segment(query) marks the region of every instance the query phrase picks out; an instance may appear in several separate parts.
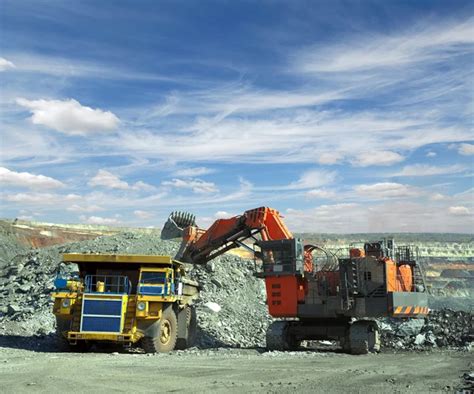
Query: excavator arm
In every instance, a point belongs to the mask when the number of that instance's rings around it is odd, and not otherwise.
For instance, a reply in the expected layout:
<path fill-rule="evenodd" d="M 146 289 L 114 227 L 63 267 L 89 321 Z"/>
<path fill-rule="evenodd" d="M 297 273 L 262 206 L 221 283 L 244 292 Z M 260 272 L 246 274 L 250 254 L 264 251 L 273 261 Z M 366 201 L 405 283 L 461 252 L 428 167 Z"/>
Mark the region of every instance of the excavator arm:
<path fill-rule="evenodd" d="M 239 247 L 244 247 L 252 252 L 256 252 L 243 242 L 249 239 L 261 241 L 294 240 L 293 235 L 283 222 L 281 216 L 277 210 L 266 207 L 260 207 L 246 211 L 244 214 L 225 219 L 218 219 L 206 230 L 198 228 L 195 223 L 195 217 L 187 213 L 173 212 L 169 217 L 162 230 L 161 237 L 167 239 L 182 237 L 182 243 L 174 259 L 193 264 L 204 264 L 231 249 Z M 316 249 L 323 250 L 315 245 L 304 245 L 304 272 L 314 272 L 312 252 Z"/>
<path fill-rule="evenodd" d="M 243 242 L 251 237 L 256 241 L 258 236 L 263 240 L 271 240 L 292 239 L 293 236 L 281 219 L 279 212 L 274 209 L 266 207 L 247 210 L 244 214 L 227 219 L 218 219 L 206 230 L 198 228 L 194 223 L 194 218 L 186 214 L 175 213 L 171 214 L 162 231 L 162 239 L 176 238 L 181 233 L 182 243 L 175 259 L 182 261 L 195 264 L 203 264 L 233 248 L 241 246 L 248 247 Z M 180 227 L 184 224 L 191 223 L 191 225 Z"/>

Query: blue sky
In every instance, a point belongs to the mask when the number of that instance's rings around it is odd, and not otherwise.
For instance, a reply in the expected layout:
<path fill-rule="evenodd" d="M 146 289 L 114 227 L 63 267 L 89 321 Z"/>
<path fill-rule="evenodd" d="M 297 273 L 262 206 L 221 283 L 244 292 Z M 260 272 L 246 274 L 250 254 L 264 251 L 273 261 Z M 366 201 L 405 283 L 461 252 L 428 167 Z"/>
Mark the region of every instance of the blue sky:
<path fill-rule="evenodd" d="M 474 74 L 474 5 L 468 1 L 260 1 L 3 1 L 0 7 L 1 149 L 1 217 L 40 221 L 160 227 L 171 210 L 187 210 L 197 214 L 200 225 L 264 204 L 279 209 L 292 231 L 323 232 L 472 232 L 474 228 L 473 154 Z"/>

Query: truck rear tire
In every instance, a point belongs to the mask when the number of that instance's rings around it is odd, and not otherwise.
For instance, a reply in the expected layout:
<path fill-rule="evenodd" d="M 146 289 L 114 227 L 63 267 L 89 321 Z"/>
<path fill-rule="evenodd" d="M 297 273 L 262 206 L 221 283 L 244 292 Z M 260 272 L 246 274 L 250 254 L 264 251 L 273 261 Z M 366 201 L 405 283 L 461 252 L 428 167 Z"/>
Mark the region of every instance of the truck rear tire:
<path fill-rule="evenodd" d="M 195 345 L 196 338 L 197 324 L 197 320 L 196 311 L 194 306 L 187 305 L 181 313 L 185 313 L 185 319 L 178 319 L 178 324 L 184 324 L 187 326 L 183 330 L 185 333 L 183 337 L 177 337 L 176 349 L 181 350 L 189 348 Z M 178 327 L 178 332 L 181 331 Z"/>
<path fill-rule="evenodd" d="M 162 312 L 161 319 L 155 322 L 157 326 L 156 334 L 152 337 L 146 335 L 141 341 L 142 347 L 146 353 L 158 353 L 169 352 L 175 349 L 177 340 L 177 319 L 176 314 L 172 307 L 168 305 Z"/>

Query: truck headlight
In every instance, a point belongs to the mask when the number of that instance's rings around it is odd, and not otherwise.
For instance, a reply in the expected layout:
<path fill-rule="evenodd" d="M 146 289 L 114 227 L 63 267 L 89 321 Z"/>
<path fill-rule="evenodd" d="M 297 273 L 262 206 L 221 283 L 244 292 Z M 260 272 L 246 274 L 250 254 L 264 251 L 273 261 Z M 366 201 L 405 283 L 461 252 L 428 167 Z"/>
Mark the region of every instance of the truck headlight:
<path fill-rule="evenodd" d="M 69 298 L 66 298 L 62 300 L 61 304 L 62 308 L 68 308 L 71 304 L 71 302 Z"/>
<path fill-rule="evenodd" d="M 146 302 L 141 301 L 141 303 L 140 301 L 137 305 L 137 310 L 140 311 L 144 311 L 146 308 Z"/>

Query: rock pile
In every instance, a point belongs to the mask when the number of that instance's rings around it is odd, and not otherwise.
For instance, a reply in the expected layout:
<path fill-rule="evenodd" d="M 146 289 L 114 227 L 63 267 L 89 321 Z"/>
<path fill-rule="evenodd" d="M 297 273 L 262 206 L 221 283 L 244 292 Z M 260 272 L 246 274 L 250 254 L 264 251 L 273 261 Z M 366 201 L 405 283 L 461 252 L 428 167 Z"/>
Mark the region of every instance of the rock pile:
<path fill-rule="evenodd" d="M 382 346 L 397 349 L 422 350 L 427 348 L 446 347 L 461 348 L 470 347 L 474 339 L 473 317 L 472 313 L 461 311 L 455 311 L 448 309 L 444 309 L 439 311 L 431 311 L 428 317 L 424 319 L 411 319 L 403 321 L 394 319 L 386 319 L 379 322 L 381 329 Z"/>
<path fill-rule="evenodd" d="M 199 344 L 205 347 L 223 345 L 241 347 L 265 346 L 265 332 L 271 320 L 265 302 L 266 297 L 264 282 L 254 276 L 255 270 L 254 262 L 230 255 L 224 255 L 203 266 L 195 266 L 189 271 L 190 275 L 202 285 L 201 295 L 197 305 L 198 324 L 203 335 L 200 336 Z"/>
<path fill-rule="evenodd" d="M 4 255 L 4 263 L 0 268 L 0 334 L 13 335 L 45 335 L 54 331 L 54 317 L 51 312 L 51 303 L 50 294 L 54 287 L 53 283 L 60 263 L 62 253 L 106 253 L 129 254 L 152 254 L 175 255 L 179 244 L 175 242 L 161 240 L 158 234 L 147 234 L 125 233 L 117 235 L 42 249 L 32 250 L 20 254 L 13 258 Z M 243 260 L 236 256 L 225 255 L 204 266 L 188 266 L 188 275 L 202 285 L 201 297 L 197 304 L 199 330 L 198 345 L 203 347 L 224 346 L 248 347 L 255 346 L 264 346 L 266 328 L 270 321 L 265 304 L 265 292 L 263 282 L 253 276 L 254 270 L 254 261 Z M 5 248 L 11 253 L 13 246 Z M 68 268 L 74 270 L 73 265 Z"/>

